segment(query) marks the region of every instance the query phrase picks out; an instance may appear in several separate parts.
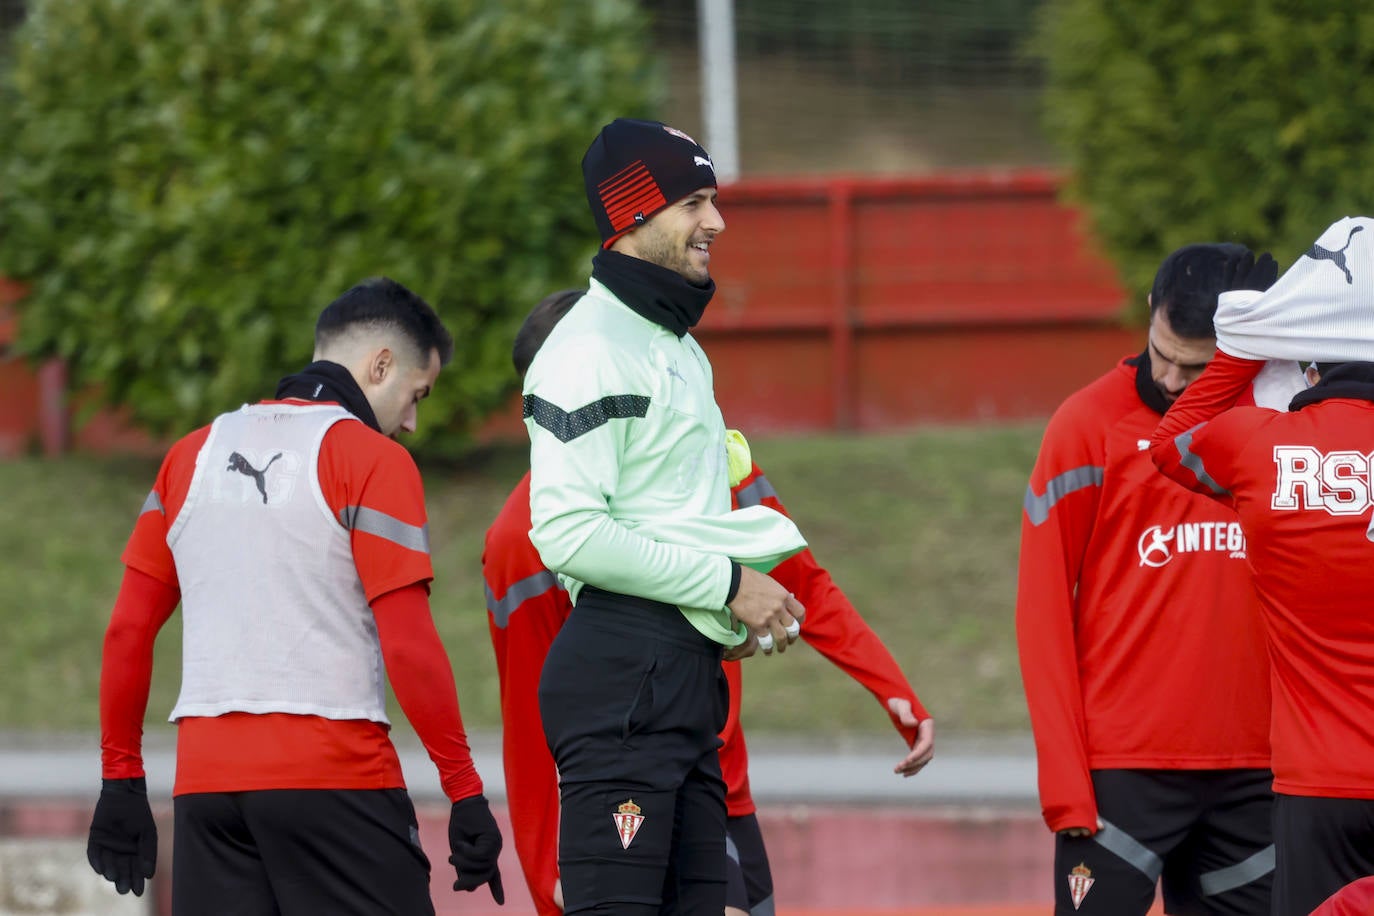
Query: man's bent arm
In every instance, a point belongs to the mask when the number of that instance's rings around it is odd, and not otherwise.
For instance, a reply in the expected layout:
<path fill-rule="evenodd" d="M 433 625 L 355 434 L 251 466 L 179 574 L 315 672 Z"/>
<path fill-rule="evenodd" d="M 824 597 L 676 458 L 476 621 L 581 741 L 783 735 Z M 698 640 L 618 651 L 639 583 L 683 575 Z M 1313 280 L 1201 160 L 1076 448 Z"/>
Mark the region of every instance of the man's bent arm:
<path fill-rule="evenodd" d="M 1195 448 L 1198 438 L 1205 435 L 1207 427 L 1218 416 L 1235 406 L 1252 385 L 1266 363 L 1231 356 L 1218 349 L 1205 370 L 1183 393 L 1161 420 L 1151 437 L 1150 455 L 1157 468 L 1171 479 L 1189 489 L 1220 499 L 1229 500 L 1230 495 L 1213 474 L 1218 467 L 1208 468 Z"/>
<path fill-rule="evenodd" d="M 793 592 L 807 609 L 807 616 L 801 632 L 801 638 L 870 692 L 883 708 L 909 748 L 916 740 L 916 730 L 901 723 L 888 706 L 888 701 L 894 698 L 909 700 L 917 721 L 931 718 L 891 653 L 824 568 L 818 565 L 809 550 L 776 567 L 772 574 L 776 581 Z"/>
<path fill-rule="evenodd" d="M 626 454 L 632 449 L 662 448 L 664 443 L 640 442 L 634 438 L 650 409 L 652 385 L 621 364 L 625 356 L 590 334 L 565 343 L 556 351 L 543 350 L 526 378 L 525 413 L 531 444 L 531 539 L 548 569 L 604 589 L 691 608 L 722 609 L 730 598 L 734 567 L 727 557 L 642 537 L 612 515 L 610 504 L 620 487 Z"/>

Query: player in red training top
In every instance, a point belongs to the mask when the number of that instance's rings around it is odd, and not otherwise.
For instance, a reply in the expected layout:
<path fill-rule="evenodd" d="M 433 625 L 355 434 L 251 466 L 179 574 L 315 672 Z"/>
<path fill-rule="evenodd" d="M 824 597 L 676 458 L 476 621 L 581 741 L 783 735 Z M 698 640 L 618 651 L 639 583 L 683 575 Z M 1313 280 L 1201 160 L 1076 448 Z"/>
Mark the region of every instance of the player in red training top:
<path fill-rule="evenodd" d="M 513 491 L 488 532 L 482 557 L 489 622 L 500 677 L 506 786 L 515 847 L 540 916 L 560 914 L 557 859 L 559 794 L 556 769 L 541 726 L 537 690 L 545 655 L 572 608 L 567 597 L 530 542 L 529 475 Z M 771 574 L 809 608 L 801 637 L 870 690 L 884 706 L 910 751 L 894 771 L 913 776 L 933 757 L 934 725 L 890 654 L 808 550 L 777 566 Z M 727 912 L 769 911 L 773 890 L 768 861 L 749 789 L 747 750 L 739 723 L 741 667 L 737 660 L 723 663 L 731 691 L 728 723 L 721 734 L 720 762 L 727 788 L 728 860 Z M 515 368 L 522 374 L 550 329 L 581 297 L 580 289 L 551 294 L 534 309 L 517 336 L 514 353 Z M 731 493 L 735 508 L 761 504 L 784 511 L 770 483 L 756 465 Z"/>
<path fill-rule="evenodd" d="M 141 744 L 156 634 L 181 603 L 184 633 L 181 693 L 170 717 L 178 724 L 172 909 L 177 916 L 222 912 L 230 900 L 238 913 L 431 914 L 430 873 L 385 712 L 385 679 L 435 763 L 451 805 L 449 832 L 456 891 L 488 884 L 498 903 L 504 899 L 497 862 L 502 840 L 468 750 L 450 664 L 431 619 L 428 596 L 432 572 L 421 478 L 408 452 L 390 437 L 416 427 L 417 407 L 452 354 L 452 339 L 430 306 L 402 285 L 381 277 L 353 287 L 323 310 L 316 325 L 315 362 L 279 384 L 275 398 L 225 414 L 171 447 L 124 552 L 125 575 L 105 638 L 100 687 L 103 786 L 90 829 L 88 859 L 121 892 L 140 894 L 156 863 L 156 832 L 147 798 Z"/>
<path fill-rule="evenodd" d="M 1189 245 L 1166 257 L 1152 285 L 1147 347 L 1066 400 L 1049 422 L 1025 497 L 1017 601 L 1017 630 L 1022 673 L 1037 750 L 1040 798 L 1045 822 L 1056 835 L 1054 875 L 1057 914 L 1133 916 L 1149 911 L 1161 878 L 1167 913 L 1252 915 L 1268 911 L 1273 861 L 1268 735 L 1268 669 L 1241 529 L 1233 512 L 1170 484 L 1155 473 L 1147 452 L 1151 433 L 1169 404 L 1198 376 L 1214 350 L 1213 314 L 1234 264 L 1254 257 L 1240 245 Z"/>
<path fill-rule="evenodd" d="M 1369 916 L 1374 913 L 1374 876 L 1352 882 L 1334 894 L 1309 915 L 1311 916 Z"/>
<path fill-rule="evenodd" d="M 1206 372 L 1163 418 L 1151 441 L 1151 457 L 1167 477 L 1236 509 L 1246 540 L 1254 584 L 1261 603 L 1273 673 L 1272 752 L 1275 791 L 1274 834 L 1278 855 L 1274 886 L 1274 916 L 1304 916 L 1343 885 L 1374 873 L 1374 615 L 1369 607 L 1374 588 L 1374 549 L 1371 545 L 1371 449 L 1374 445 L 1374 362 L 1350 362 L 1309 367 L 1310 389 L 1295 396 L 1287 412 L 1235 405 L 1265 364 L 1217 352 Z M 1374 244 L 1358 238 L 1341 265 L 1331 262 L 1328 282 L 1343 290 L 1347 270 L 1367 316 L 1368 284 L 1374 281 Z M 1296 315 L 1288 330 L 1300 336 L 1303 318 Z"/>

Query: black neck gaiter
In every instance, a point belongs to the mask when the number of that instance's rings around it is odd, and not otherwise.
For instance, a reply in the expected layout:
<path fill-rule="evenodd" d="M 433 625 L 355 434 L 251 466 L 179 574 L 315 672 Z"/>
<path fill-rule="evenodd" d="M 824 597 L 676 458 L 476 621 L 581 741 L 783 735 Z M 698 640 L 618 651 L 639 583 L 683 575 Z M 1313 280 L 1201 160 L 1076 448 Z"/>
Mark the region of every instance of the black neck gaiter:
<path fill-rule="evenodd" d="M 714 281 L 709 279 L 705 286 L 696 286 L 676 272 L 647 261 L 610 250 L 603 250 L 594 255 L 592 277 L 604 285 L 626 305 L 637 313 L 682 337 L 699 322 L 715 291 Z"/>
<path fill-rule="evenodd" d="M 371 406 L 360 387 L 349 371 L 341 365 L 330 361 L 315 361 L 298 373 L 285 377 L 278 384 L 275 395 L 277 400 L 291 398 L 306 400 L 338 403 L 371 428 L 380 432 L 380 427 Z"/>
<path fill-rule="evenodd" d="M 1135 382 L 1136 391 L 1141 401 L 1148 407 L 1162 416 L 1168 411 L 1169 403 L 1153 380 L 1151 363 L 1148 346 L 1139 355 L 1127 361 L 1129 365 L 1134 365 L 1136 369 Z"/>
<path fill-rule="evenodd" d="M 1294 396 L 1289 406 L 1289 411 L 1296 411 L 1326 399 L 1358 399 L 1374 401 L 1374 362 L 1348 362 L 1336 365 L 1323 374 L 1319 382 L 1313 387 Z"/>

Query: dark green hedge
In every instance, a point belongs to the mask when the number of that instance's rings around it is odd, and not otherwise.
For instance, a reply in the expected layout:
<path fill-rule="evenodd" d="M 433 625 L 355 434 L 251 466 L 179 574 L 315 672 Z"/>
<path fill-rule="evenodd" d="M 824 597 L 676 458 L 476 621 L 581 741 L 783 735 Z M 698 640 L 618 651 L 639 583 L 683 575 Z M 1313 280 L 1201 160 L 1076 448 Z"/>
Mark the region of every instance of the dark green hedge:
<path fill-rule="evenodd" d="M 1285 267 L 1330 223 L 1343 216 L 1374 212 L 1374 170 L 1368 166 L 1374 138 L 1374 6 L 1359 0 L 1323 0 L 1319 3 L 1266 0 L 1159 0 L 1147 3 L 1112 0 L 1051 0 L 1044 10 L 1038 39 L 1048 64 L 1047 119 L 1052 136 L 1065 150 L 1072 173 L 1071 195 L 1089 211 L 1097 231 L 1133 291 L 1145 291 L 1163 256 L 1182 243 L 1230 239 L 1270 249 Z"/>
<path fill-rule="evenodd" d="M 581 187 L 579 158 L 601 124 L 618 115 L 651 115 L 660 82 L 648 55 L 644 16 L 631 0 L 84 0 L 36 4 L 15 38 L 0 105 L 0 271 L 34 285 L 21 311 L 21 345 L 29 354 L 67 357 L 78 384 L 93 383 L 157 432 L 179 432 L 206 421 L 221 410 L 270 393 L 274 379 L 310 357 L 312 322 L 322 306 L 360 278 L 383 273 L 413 288 L 436 306 L 458 339 L 455 360 L 422 412 L 421 437 L 446 451 L 512 387 L 508 346 L 521 316 L 545 293 L 583 277 L 597 238 Z"/>

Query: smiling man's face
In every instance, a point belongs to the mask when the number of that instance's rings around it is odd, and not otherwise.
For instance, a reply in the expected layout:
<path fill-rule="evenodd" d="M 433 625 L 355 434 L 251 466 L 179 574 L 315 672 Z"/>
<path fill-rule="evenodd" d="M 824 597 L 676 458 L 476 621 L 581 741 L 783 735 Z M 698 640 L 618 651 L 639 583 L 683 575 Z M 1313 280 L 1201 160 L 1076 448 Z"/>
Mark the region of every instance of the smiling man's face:
<path fill-rule="evenodd" d="M 725 225 L 716 204 L 717 192 L 714 187 L 703 187 L 656 213 L 642 225 L 623 236 L 613 245 L 613 249 L 674 271 L 695 285 L 704 286 L 709 280 L 710 247 L 719 233 L 724 231 Z"/>

